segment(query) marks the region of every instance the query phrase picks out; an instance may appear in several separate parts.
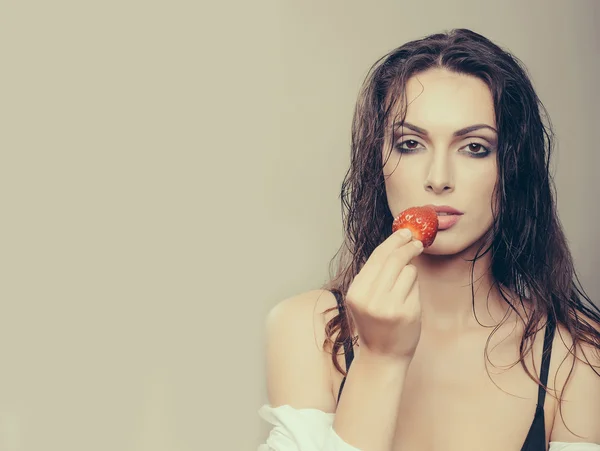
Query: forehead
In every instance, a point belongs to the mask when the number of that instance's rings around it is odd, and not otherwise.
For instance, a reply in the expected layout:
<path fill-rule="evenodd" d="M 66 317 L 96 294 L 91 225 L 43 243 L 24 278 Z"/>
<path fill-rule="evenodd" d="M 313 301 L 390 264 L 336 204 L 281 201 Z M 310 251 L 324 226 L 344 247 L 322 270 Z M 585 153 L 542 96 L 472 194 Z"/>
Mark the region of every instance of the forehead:
<path fill-rule="evenodd" d="M 478 78 L 470 75 L 454 73 L 447 70 L 435 68 L 415 75 L 408 80 L 405 88 L 407 107 L 406 121 L 434 132 L 453 131 L 469 125 L 483 123 L 495 127 L 495 115 L 492 94 L 485 82 Z"/>

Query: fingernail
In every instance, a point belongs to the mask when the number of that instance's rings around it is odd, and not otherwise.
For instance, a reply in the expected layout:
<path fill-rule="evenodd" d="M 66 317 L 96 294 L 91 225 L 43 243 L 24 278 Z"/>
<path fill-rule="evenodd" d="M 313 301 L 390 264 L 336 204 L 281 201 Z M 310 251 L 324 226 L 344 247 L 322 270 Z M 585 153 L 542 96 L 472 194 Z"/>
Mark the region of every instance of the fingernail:
<path fill-rule="evenodd" d="M 413 241 L 413 244 L 419 249 L 423 248 L 423 243 L 421 241 L 417 240 Z"/>
<path fill-rule="evenodd" d="M 409 229 L 404 228 L 400 230 L 400 236 L 404 238 L 409 238 L 413 235 L 412 234 Z"/>

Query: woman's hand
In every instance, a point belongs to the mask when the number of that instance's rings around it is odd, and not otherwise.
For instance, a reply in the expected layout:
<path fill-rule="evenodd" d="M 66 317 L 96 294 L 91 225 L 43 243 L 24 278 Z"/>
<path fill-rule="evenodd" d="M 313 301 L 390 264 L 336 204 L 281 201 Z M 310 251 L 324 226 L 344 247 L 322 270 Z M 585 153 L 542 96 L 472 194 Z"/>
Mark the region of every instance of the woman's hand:
<path fill-rule="evenodd" d="M 352 281 L 346 296 L 346 303 L 356 326 L 360 341 L 360 354 L 363 358 L 372 358 L 403 362 L 411 361 L 419 341 L 421 328 L 421 310 L 416 267 L 410 264 L 411 259 L 420 254 L 424 248 L 419 240 L 412 240 L 412 235 L 408 229 L 399 229 L 389 237 L 375 249 L 361 270 Z"/>

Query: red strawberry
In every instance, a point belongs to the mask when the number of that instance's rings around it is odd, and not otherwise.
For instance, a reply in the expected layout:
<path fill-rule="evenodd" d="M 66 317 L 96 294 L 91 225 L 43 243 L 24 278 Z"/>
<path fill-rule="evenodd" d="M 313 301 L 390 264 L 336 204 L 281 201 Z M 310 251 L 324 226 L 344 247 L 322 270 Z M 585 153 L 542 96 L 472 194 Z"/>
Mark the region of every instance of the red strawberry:
<path fill-rule="evenodd" d="M 420 207 L 412 207 L 405 210 L 398 215 L 394 220 L 392 226 L 392 234 L 401 228 L 408 228 L 412 233 L 414 238 L 422 242 L 425 248 L 432 245 L 437 234 L 438 228 L 438 219 L 436 211 L 430 206 L 424 206 Z"/>

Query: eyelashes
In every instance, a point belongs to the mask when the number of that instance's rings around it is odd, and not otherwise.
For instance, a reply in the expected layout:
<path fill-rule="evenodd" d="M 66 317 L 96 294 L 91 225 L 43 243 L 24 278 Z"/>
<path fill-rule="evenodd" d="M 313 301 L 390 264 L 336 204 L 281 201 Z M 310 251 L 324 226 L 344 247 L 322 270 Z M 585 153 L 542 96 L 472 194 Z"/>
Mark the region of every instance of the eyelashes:
<path fill-rule="evenodd" d="M 492 152 L 491 148 L 487 147 L 480 143 L 472 142 L 460 148 L 461 152 L 466 154 L 470 157 L 475 158 L 482 158 L 488 155 Z M 417 141 L 412 139 L 401 141 L 395 144 L 394 148 L 401 153 L 406 154 L 413 154 L 418 152 L 424 149 L 424 147 L 405 147 L 408 146 L 412 146 L 421 144 Z"/>

